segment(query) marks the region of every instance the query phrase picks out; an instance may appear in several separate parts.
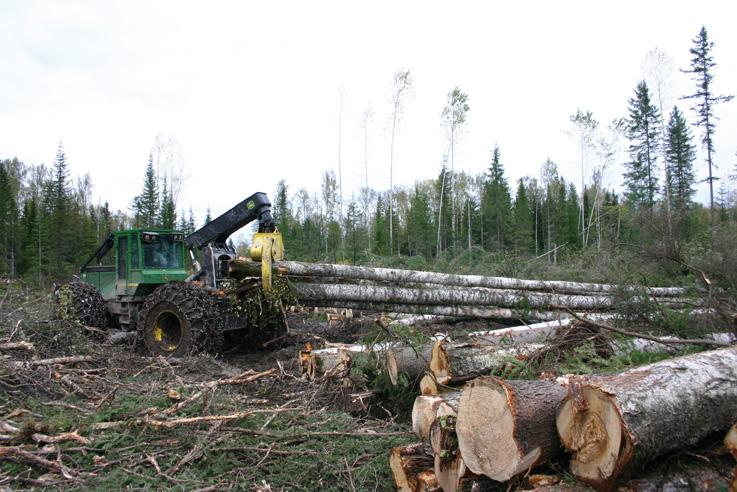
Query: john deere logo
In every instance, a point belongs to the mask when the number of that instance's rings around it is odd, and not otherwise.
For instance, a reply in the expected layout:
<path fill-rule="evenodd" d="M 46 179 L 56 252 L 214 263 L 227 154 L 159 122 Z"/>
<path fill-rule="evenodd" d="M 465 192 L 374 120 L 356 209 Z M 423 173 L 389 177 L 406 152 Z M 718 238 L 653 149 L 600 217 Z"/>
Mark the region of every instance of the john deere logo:
<path fill-rule="evenodd" d="M 251 210 L 252 209 L 256 206 L 255 205 L 253 201 L 249 201 L 247 204 L 247 209 Z"/>

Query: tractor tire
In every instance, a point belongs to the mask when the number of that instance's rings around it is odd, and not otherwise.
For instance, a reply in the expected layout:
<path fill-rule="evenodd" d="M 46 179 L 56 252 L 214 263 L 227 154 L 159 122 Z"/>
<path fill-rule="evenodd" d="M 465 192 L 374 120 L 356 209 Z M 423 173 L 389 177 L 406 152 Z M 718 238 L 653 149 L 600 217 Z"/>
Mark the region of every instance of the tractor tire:
<path fill-rule="evenodd" d="M 77 321 L 86 326 L 104 329 L 108 327 L 109 318 L 106 304 L 100 291 L 92 285 L 81 281 L 75 281 L 56 288 L 55 293 L 57 312 L 61 319 L 71 319 Z"/>
<path fill-rule="evenodd" d="M 182 282 L 174 282 L 159 287 L 146 298 L 140 311 L 137 325 L 139 334 L 150 354 L 168 357 L 181 357 L 195 354 L 202 351 L 216 351 L 222 336 L 216 329 L 217 306 L 216 297 L 203 289 L 194 285 Z"/>

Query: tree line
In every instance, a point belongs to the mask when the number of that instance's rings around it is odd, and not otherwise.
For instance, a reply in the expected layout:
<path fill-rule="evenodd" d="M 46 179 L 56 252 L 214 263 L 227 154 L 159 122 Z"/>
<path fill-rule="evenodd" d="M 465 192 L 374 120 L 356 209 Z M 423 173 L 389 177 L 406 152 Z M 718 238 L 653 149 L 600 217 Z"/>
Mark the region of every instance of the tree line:
<path fill-rule="evenodd" d="M 375 190 L 369 186 L 367 158 L 365 185 L 344 204 L 340 164 L 337 176 L 331 169 L 323 173 L 319 192 L 301 188 L 291 193 L 287 181 L 281 180 L 272 199 L 276 221 L 285 238 L 289 258 L 309 260 L 386 263 L 393 257 L 411 257 L 423 262 L 481 251 L 544 258 L 551 262 L 586 249 L 613 250 L 652 240 L 687 241 L 721 222 L 735 221 L 735 206 L 728 200 L 724 178 L 714 197 L 714 137 L 717 118 L 714 107 L 733 98 L 716 94 L 712 85 L 715 65 L 705 27 L 692 42 L 690 67 L 682 70 L 693 78 L 695 90 L 681 98 L 697 116 L 691 125 L 681 106 L 666 107 L 661 91 L 663 52 L 653 53 L 654 83 L 638 82 L 623 116 L 603 128 L 591 112 L 579 109 L 571 115 L 569 133 L 580 153 L 581 179 L 561 176 L 552 158 L 541 164 L 539 176 L 527 176 L 510 185 L 501 147 L 492 146 L 484 174 L 472 175 L 455 168 L 455 156 L 471 110 L 468 95 L 457 86 L 450 91 L 439 119 L 448 141 L 448 152 L 442 157 L 436 177 L 396 188 L 391 177 L 389 190 Z M 159 227 L 191 233 L 196 227 L 194 213 L 177 209 L 182 174 L 175 144 L 157 137 L 144 169 L 142 191 L 131 199 L 129 210 L 112 212 L 108 204 L 91 204 L 92 180 L 88 175 L 73 181 L 69 174 L 65 151 L 60 141 L 53 166 L 27 165 L 15 158 L 0 161 L 0 273 L 44 280 L 64 277 L 76 271 L 96 247 L 111 231 L 131 227 Z M 394 169 L 393 149 L 402 121 L 405 99 L 412 91 L 410 70 L 402 69 L 394 76 L 391 118 L 390 177 Z M 698 131 L 706 156 L 711 197 L 707 208 L 694 201 L 696 147 L 694 129 Z M 605 170 L 616 162 L 619 140 L 626 141 L 627 151 L 622 195 L 602 185 Z M 363 116 L 365 147 L 368 143 L 369 109 Z"/>

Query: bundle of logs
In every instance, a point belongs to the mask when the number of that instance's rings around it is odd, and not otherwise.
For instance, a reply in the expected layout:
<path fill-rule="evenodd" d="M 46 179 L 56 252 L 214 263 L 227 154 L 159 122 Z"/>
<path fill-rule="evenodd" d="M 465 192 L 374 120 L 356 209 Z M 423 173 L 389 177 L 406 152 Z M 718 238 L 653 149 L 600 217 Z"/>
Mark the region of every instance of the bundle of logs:
<path fill-rule="evenodd" d="M 670 359 L 610 376 L 572 376 L 534 380 L 504 379 L 505 370 L 538 352 L 557 331 L 585 328 L 576 321 L 564 320 L 472 334 L 471 342 L 456 344 L 442 339 L 420 347 L 405 345 L 339 345 L 315 351 L 308 347 L 299 356 L 307 378 L 347 378 L 353 367 L 370 359 L 390 376 L 392 383 L 415 381 L 421 390 L 412 410 L 412 426 L 420 442 L 391 449 L 390 464 L 399 491 L 425 491 L 490 490 L 523 475 L 528 482 L 552 480 L 551 476 L 534 474 L 535 468 L 566 452 L 570 453 L 570 471 L 573 476 L 601 490 L 610 490 L 623 475 L 666 453 L 691 446 L 711 433 L 725 431 L 737 421 L 737 347 L 732 334 L 714 334 L 701 342 L 722 348 Z M 667 351 L 684 340 L 666 336 L 652 340 L 632 340 L 626 347 L 623 342 L 611 343 L 611 350 Z M 733 431 L 726 443 L 737 449 L 737 431 Z"/>
<path fill-rule="evenodd" d="M 685 298 L 684 289 L 669 287 L 645 288 L 625 287 L 603 284 L 556 281 L 524 280 L 513 278 L 450 274 L 431 272 L 343 265 L 306 263 L 294 261 L 278 261 L 273 264 L 274 275 L 288 279 L 293 294 L 297 301 L 307 306 L 347 308 L 364 311 L 423 314 L 490 319 L 518 319 L 543 321 L 572 318 L 568 310 L 580 312 L 607 312 L 615 306 L 617 296 L 626 296 L 629 300 L 654 303 L 673 309 L 694 308 L 692 300 Z M 240 259 L 230 262 L 230 275 L 235 278 L 257 277 L 261 276 L 260 263 Z"/>

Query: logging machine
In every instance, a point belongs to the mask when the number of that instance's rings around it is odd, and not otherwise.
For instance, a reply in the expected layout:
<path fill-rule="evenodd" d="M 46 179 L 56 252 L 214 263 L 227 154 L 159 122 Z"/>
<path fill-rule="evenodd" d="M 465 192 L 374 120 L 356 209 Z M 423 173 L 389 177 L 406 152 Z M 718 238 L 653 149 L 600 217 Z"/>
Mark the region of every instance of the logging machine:
<path fill-rule="evenodd" d="M 275 333 L 253 333 L 255 327 L 248 326 L 247 317 L 233 308 L 232 302 L 222 291 L 235 281 L 229 277 L 229 263 L 236 258 L 236 252 L 227 242 L 232 233 L 258 219 L 258 228 L 253 237 L 249 253 L 251 260 L 261 263 L 260 287 L 267 292 L 271 290 L 271 263 L 284 257 L 283 240 L 275 225 L 271 212 L 271 204 L 264 193 L 255 193 L 193 233 L 186 235 L 180 231 L 154 228 L 134 229 L 114 232 L 104 241 L 81 268 L 79 279 L 65 286 L 68 295 L 62 295 L 64 288 L 57 290 L 57 299 L 62 303 L 67 302 L 81 322 L 89 326 L 106 327 L 111 322 L 126 331 L 137 330 L 149 350 L 156 355 L 181 356 L 201 350 L 216 351 L 222 348 L 226 333 L 247 339 L 281 335 L 282 325 L 275 327 Z M 193 273 L 189 273 L 185 263 L 191 261 Z"/>

